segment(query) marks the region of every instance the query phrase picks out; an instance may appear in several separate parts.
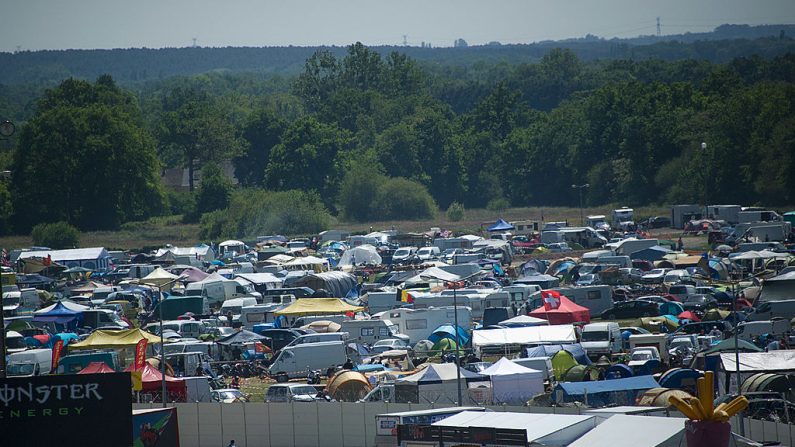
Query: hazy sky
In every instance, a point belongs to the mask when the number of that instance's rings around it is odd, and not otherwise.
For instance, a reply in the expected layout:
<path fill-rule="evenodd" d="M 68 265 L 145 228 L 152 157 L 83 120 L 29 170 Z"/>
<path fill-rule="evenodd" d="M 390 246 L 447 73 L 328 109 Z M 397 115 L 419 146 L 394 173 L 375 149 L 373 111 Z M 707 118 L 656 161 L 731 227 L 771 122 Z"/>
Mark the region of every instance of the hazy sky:
<path fill-rule="evenodd" d="M 401 1 L 357 0 L 213 0 L 3 0 L 0 4 L 0 51 L 78 48 L 179 47 L 190 46 L 195 37 L 199 46 L 344 45 L 359 41 L 369 45 L 402 43 L 404 34 L 411 45 L 429 42 L 436 46 L 450 46 L 457 37 L 465 38 L 471 45 L 497 41 L 508 43 L 522 43 L 595 34 L 604 37 L 629 37 L 656 32 L 656 17 L 660 16 L 663 34 L 706 31 L 724 23 L 763 24 L 795 23 L 795 0 L 405 0 Z"/>

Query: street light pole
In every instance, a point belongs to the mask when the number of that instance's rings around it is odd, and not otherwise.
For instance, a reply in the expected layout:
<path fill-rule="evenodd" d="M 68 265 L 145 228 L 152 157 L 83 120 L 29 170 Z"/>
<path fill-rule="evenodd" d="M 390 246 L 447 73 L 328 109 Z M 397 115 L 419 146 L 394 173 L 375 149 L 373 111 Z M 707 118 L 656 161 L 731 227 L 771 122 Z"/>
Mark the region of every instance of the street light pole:
<path fill-rule="evenodd" d="M 709 219 L 710 217 L 708 201 L 708 184 L 709 180 L 708 171 L 711 160 L 708 160 L 704 169 L 704 180 L 703 184 L 704 190 L 704 202 L 705 206 L 704 213 L 704 219 Z M 706 159 L 707 150 L 707 146 L 708 147 L 706 142 L 702 142 L 700 146 L 703 152 Z"/>
<path fill-rule="evenodd" d="M 457 297 L 457 288 L 458 284 L 454 284 L 453 288 L 454 306 L 454 322 L 455 326 L 454 328 L 456 344 L 456 353 L 455 357 L 456 361 L 457 385 L 457 394 L 458 398 L 457 403 L 458 406 L 462 406 L 462 398 L 461 375 L 461 371 L 459 349 L 460 341 L 459 337 L 458 320 Z"/>
<path fill-rule="evenodd" d="M 577 189 L 579 194 L 579 202 L 580 214 L 581 226 L 584 226 L 583 206 L 582 197 L 582 192 L 583 188 L 587 188 L 590 186 L 587 182 L 586 184 L 578 185 L 573 184 L 571 185 L 572 189 Z"/>
<path fill-rule="evenodd" d="M 3 306 L 2 293 L 0 293 L 0 378 L 6 378 L 6 345 L 5 330 L 4 315 L 2 311 Z M 10 120 L 4 119 L 0 124 L 0 140 L 7 140 L 15 133 L 15 126 Z"/>

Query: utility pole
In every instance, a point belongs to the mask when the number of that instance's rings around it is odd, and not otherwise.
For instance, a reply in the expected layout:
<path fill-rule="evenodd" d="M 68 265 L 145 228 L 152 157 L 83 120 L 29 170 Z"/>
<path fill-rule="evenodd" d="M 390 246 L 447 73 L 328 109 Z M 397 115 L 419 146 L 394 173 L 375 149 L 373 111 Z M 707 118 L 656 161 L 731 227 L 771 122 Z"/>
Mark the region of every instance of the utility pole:
<path fill-rule="evenodd" d="M 408 45 L 407 40 L 407 35 L 405 34 L 402 35 L 403 39 L 403 45 L 404 47 Z"/>
<path fill-rule="evenodd" d="M 661 37 L 661 32 L 660 17 L 657 17 L 656 20 L 656 25 L 657 37 Z"/>
<path fill-rule="evenodd" d="M 195 48 L 197 47 L 197 38 L 193 37 L 195 38 L 192 38 L 193 43 L 192 47 Z M 659 30 L 658 33 L 659 35 Z M 659 25 L 658 26 L 659 28 Z"/>

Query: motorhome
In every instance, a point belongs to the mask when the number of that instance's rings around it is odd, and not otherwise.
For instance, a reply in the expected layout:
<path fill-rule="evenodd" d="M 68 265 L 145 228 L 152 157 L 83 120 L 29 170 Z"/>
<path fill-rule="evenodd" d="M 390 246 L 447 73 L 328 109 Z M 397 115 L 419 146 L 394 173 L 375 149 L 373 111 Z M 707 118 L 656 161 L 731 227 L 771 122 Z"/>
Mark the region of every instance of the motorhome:
<path fill-rule="evenodd" d="M 711 219 L 722 220 L 726 221 L 729 225 L 734 225 L 740 222 L 740 218 L 739 214 L 742 210 L 741 205 L 708 205 L 706 208 L 706 216 Z"/>
<path fill-rule="evenodd" d="M 377 313 L 392 309 L 404 303 L 398 301 L 398 297 L 397 292 L 393 291 L 383 292 L 385 291 L 370 291 L 362 298 L 367 304 L 367 310 L 371 315 Z"/>
<path fill-rule="evenodd" d="M 241 279 L 235 280 L 228 280 L 224 278 L 217 277 L 214 279 L 191 283 L 186 286 L 186 295 L 200 295 L 208 299 L 208 303 L 211 308 L 218 308 L 226 299 L 250 297 L 256 298 L 261 296 L 254 288 L 251 283 Z"/>
<path fill-rule="evenodd" d="M 4 310 L 11 308 L 15 310 L 17 315 L 25 315 L 30 314 L 39 308 L 41 301 L 37 290 L 33 288 L 25 288 L 14 291 L 5 292 L 2 294 Z"/>
<path fill-rule="evenodd" d="M 163 321 L 162 325 L 164 332 L 170 330 L 175 332 L 185 338 L 197 338 L 204 332 L 204 326 L 201 322 L 193 320 L 174 320 L 170 321 Z M 160 328 L 160 322 L 153 322 L 145 326 L 143 329 L 153 334 L 159 334 Z"/>
<path fill-rule="evenodd" d="M 769 301 L 759 304 L 754 312 L 748 316 L 748 321 L 760 321 L 769 320 L 776 317 L 783 318 L 789 320 L 795 317 L 795 299 L 786 299 L 788 300 Z"/>
<path fill-rule="evenodd" d="M 518 221 L 510 222 L 510 224 L 514 226 L 514 230 L 512 230 L 514 235 L 532 235 L 539 232 L 540 226 L 538 221 L 528 220 L 522 220 Z"/>
<path fill-rule="evenodd" d="M 623 207 L 618 209 L 613 210 L 612 217 L 614 227 L 619 227 L 621 223 L 626 222 L 630 222 L 634 220 L 634 210 L 627 207 Z"/>
<path fill-rule="evenodd" d="M 223 302 L 219 311 L 221 315 L 226 315 L 230 313 L 234 316 L 239 316 L 241 313 L 243 307 L 253 306 L 257 304 L 257 300 L 252 297 L 246 297 L 242 298 L 235 298 L 229 299 Z"/>
<path fill-rule="evenodd" d="M 253 326 L 257 324 L 268 323 L 273 323 L 276 319 L 274 312 L 284 307 L 282 304 L 272 303 L 268 304 L 264 304 L 248 305 L 241 308 L 239 321 L 245 329 L 252 330 Z"/>
<path fill-rule="evenodd" d="M 773 320 L 740 322 L 736 327 L 738 338 L 749 341 L 752 341 L 761 336 L 770 335 L 777 339 L 791 331 L 790 323 L 788 319 L 776 318 L 771 319 Z"/>
<path fill-rule="evenodd" d="M 456 316 L 455 307 L 451 306 L 446 306 L 442 307 L 432 307 L 420 309 L 410 309 L 404 308 L 392 310 L 382 313 L 381 318 L 387 319 L 397 326 L 400 333 L 409 336 L 409 343 L 415 343 L 418 341 L 427 339 L 437 328 L 445 324 L 453 324 Z M 458 306 L 458 326 L 467 331 L 471 329 L 471 309 L 463 306 Z"/>
<path fill-rule="evenodd" d="M 595 285 L 593 286 L 573 287 L 552 289 L 567 297 L 567 298 L 573 302 L 581 306 L 588 308 L 592 317 L 600 315 L 604 311 L 614 306 L 612 287 L 607 285 Z"/>
<path fill-rule="evenodd" d="M 400 333 L 398 326 L 387 319 L 370 319 L 368 320 L 346 320 L 342 322 L 340 331 L 349 333 L 350 340 L 371 345 L 377 341 L 383 339 L 398 338 L 403 340 L 408 343 L 410 339 L 407 335 Z"/>

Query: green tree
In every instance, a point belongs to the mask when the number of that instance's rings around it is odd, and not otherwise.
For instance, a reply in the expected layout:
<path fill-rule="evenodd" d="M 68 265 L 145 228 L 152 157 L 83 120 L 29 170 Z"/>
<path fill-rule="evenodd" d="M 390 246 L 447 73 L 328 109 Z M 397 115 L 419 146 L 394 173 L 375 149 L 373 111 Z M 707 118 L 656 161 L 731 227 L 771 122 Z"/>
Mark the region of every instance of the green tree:
<path fill-rule="evenodd" d="M 388 178 L 382 174 L 379 164 L 364 160 L 355 160 L 347 170 L 341 182 L 338 198 L 338 209 L 345 218 L 356 221 L 363 221 L 373 218 L 373 206 L 378 197 L 378 190 Z"/>
<path fill-rule="evenodd" d="M 69 80 L 46 94 L 34 117 L 23 127 L 13 164 L 12 189 L 16 222 L 19 230 L 24 231 L 41 222 L 65 221 L 86 230 L 111 229 L 128 220 L 142 220 L 163 211 L 164 195 L 159 176 L 159 166 L 152 138 L 140 126 L 142 119 L 129 94 L 116 87 L 106 76 L 95 84 L 82 81 Z"/>
<path fill-rule="evenodd" d="M 236 128 L 213 98 L 197 89 L 177 88 L 162 98 L 162 113 L 158 129 L 161 153 L 168 154 L 181 165 L 188 168 L 190 191 L 194 190 L 194 172 L 196 167 L 208 162 L 218 162 L 231 159 L 242 153 L 245 147 L 245 141 L 239 136 Z"/>
<path fill-rule="evenodd" d="M 234 160 L 236 176 L 243 186 L 262 186 L 263 184 L 265 170 L 268 164 L 273 147 L 279 143 L 282 135 L 288 124 L 274 112 L 264 108 L 259 110 L 248 120 L 243 129 L 243 137 L 247 143 L 245 152 Z"/>
<path fill-rule="evenodd" d="M 202 170 L 201 183 L 198 191 L 196 208 L 199 213 L 205 213 L 221 209 L 225 209 L 229 206 L 233 185 L 221 168 L 216 163 L 207 163 Z"/>

